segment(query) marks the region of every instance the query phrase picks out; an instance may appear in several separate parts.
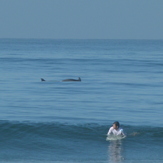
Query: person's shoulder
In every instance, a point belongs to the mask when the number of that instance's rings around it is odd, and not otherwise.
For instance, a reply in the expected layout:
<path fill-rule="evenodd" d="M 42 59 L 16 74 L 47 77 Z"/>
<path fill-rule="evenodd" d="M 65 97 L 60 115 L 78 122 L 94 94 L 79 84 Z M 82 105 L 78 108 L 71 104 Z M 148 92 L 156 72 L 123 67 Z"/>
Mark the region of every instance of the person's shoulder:
<path fill-rule="evenodd" d="M 119 131 L 123 131 L 123 128 L 119 128 Z"/>
<path fill-rule="evenodd" d="M 110 130 L 113 130 L 115 128 L 111 127 L 110 126 Z"/>

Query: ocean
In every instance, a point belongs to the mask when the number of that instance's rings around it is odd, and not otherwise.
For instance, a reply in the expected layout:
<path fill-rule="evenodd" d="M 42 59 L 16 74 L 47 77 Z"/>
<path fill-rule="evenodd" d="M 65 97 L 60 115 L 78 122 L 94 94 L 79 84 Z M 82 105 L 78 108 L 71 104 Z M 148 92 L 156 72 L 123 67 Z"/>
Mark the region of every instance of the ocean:
<path fill-rule="evenodd" d="M 0 112 L 0 162 L 7 163 L 49 163 L 53 162 L 60 163 L 80 163 L 82 162 L 91 163 L 163 163 L 163 158 L 163 74 L 163 40 L 75 40 L 31 39 L 0 39 Z M 119 121 L 127 136 L 125 139 L 106 141 L 106 134 L 114 121 Z M 65 79 L 77 79 L 80 77 L 82 82 L 61 82 Z M 42 78 L 47 81 L 41 81 Z"/>

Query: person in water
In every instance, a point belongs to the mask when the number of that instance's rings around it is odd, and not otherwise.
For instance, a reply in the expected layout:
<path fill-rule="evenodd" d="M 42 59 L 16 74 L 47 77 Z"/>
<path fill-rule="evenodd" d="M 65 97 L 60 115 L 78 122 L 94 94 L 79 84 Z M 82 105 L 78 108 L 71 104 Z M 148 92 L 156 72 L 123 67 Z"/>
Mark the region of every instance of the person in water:
<path fill-rule="evenodd" d="M 108 130 L 107 136 L 112 135 L 116 136 L 120 136 L 124 137 L 125 135 L 122 128 L 120 128 L 120 124 L 117 120 L 116 122 L 114 122 L 112 127 L 110 127 L 109 132 Z"/>

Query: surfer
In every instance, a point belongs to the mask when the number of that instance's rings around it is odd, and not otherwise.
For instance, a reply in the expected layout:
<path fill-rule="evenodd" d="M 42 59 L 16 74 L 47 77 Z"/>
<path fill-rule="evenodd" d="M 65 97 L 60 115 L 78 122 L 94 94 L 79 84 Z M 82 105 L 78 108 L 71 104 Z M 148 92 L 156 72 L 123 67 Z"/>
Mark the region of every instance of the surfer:
<path fill-rule="evenodd" d="M 116 122 L 114 122 L 112 127 L 110 127 L 109 132 L 108 130 L 107 136 L 113 135 L 116 136 L 120 136 L 125 137 L 125 135 L 122 128 L 120 128 L 120 124 L 117 120 Z"/>

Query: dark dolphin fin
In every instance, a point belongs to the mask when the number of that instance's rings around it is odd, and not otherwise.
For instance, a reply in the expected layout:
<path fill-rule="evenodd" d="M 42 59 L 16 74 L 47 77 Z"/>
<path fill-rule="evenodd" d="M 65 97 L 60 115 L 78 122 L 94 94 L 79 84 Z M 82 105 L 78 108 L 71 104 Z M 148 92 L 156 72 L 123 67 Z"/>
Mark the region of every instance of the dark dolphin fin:
<path fill-rule="evenodd" d="M 79 76 L 78 80 L 81 81 L 81 78 Z"/>
<path fill-rule="evenodd" d="M 47 81 L 45 79 L 41 78 L 41 81 Z"/>

